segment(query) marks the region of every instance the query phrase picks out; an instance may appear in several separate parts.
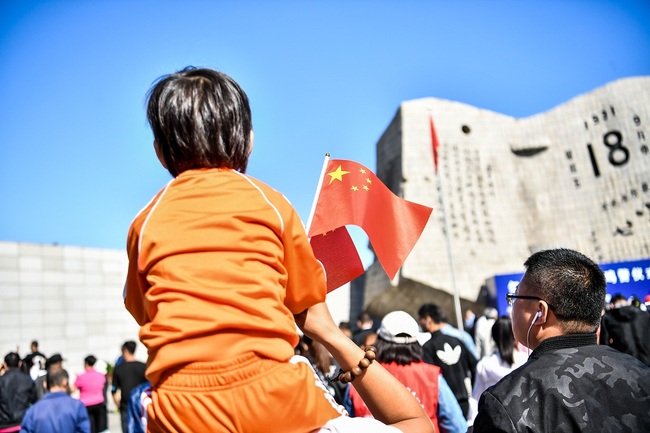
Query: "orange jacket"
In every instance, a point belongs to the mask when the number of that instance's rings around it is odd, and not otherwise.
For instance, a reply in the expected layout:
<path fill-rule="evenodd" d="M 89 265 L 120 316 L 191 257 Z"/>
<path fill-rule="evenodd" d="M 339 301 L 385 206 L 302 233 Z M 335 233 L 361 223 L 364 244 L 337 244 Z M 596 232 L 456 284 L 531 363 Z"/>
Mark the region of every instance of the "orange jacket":
<path fill-rule="evenodd" d="M 298 214 L 281 194 L 258 180 L 229 169 L 199 169 L 184 172 L 174 179 L 136 216 L 129 231 L 127 247 L 129 260 L 129 269 L 124 291 L 125 306 L 141 326 L 139 337 L 149 352 L 147 377 L 155 386 L 163 372 L 177 366 L 199 361 L 220 361 L 251 352 L 273 359 L 284 361 L 292 357 L 298 338 L 293 315 L 325 299 L 326 287 L 323 269 L 314 256 Z"/>

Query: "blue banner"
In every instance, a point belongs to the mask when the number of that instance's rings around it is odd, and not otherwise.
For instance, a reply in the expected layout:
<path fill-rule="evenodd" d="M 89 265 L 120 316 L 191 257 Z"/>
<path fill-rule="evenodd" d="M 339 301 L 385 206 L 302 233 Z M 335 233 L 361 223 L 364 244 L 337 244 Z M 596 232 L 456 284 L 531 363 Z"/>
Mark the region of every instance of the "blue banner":
<path fill-rule="evenodd" d="M 622 294 L 628 299 L 633 296 L 638 297 L 642 303 L 646 295 L 650 294 L 650 259 L 645 259 L 641 260 L 599 264 L 604 273 L 607 283 L 608 302 L 610 296 L 616 294 Z M 488 292 L 488 299 L 487 304 L 498 309 L 500 315 L 508 314 L 509 310 L 505 297 L 507 293 L 514 293 L 524 273 L 522 273 L 496 275 L 487 282 Z"/>

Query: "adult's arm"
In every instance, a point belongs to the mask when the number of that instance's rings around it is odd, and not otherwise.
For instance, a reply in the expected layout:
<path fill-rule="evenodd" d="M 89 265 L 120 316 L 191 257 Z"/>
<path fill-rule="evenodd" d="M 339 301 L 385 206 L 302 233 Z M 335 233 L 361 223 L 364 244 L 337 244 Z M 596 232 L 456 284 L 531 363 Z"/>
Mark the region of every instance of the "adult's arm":
<path fill-rule="evenodd" d="M 112 393 L 112 396 L 114 401 L 117 408 L 119 408 L 121 403 L 121 391 L 122 390 L 118 389 Z"/>
<path fill-rule="evenodd" d="M 414 396 L 393 376 L 377 362 L 373 362 L 360 376 L 354 379 L 353 385 L 359 393 L 375 418 L 386 424 L 397 428 L 406 433 L 434 433 L 434 428 L 430 420 Z M 323 344 L 338 362 L 342 369 L 347 371 L 356 366 L 364 356 L 365 352 L 340 330 L 333 320 L 326 304 L 322 302 L 313 306 L 296 316 L 296 322 L 306 335 Z"/>
<path fill-rule="evenodd" d="M 120 406 L 122 396 L 121 395 L 121 384 L 120 375 L 114 369 L 113 374 L 111 390 L 112 397 L 118 409 Z"/>

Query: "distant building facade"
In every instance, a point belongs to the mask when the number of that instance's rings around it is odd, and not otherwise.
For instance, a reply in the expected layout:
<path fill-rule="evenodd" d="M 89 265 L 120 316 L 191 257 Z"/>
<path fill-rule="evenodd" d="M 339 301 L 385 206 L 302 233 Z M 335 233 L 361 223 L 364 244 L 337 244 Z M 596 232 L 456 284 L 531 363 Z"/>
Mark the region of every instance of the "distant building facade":
<path fill-rule="evenodd" d="M 482 300 L 485 280 L 495 275 L 520 272 L 524 261 L 533 252 L 546 248 L 565 247 L 579 250 L 599 262 L 612 262 L 650 258 L 650 77 L 634 77 L 616 81 L 573 99 L 549 111 L 527 118 L 518 119 L 456 102 L 432 98 L 404 102 L 377 144 L 377 175 L 396 193 L 408 200 L 434 207 L 434 212 L 420 240 L 404 264 L 397 278 L 391 284 L 376 262 L 353 288 L 353 297 L 363 293 L 363 306 L 353 305 L 355 311 L 370 307 L 378 316 L 386 312 L 388 298 L 401 304 L 391 306 L 413 312 L 413 304 L 430 299 L 431 292 L 448 299 L 453 292 L 454 280 L 461 298 L 470 303 Z M 436 139 L 437 172 L 433 149 Z"/>
<path fill-rule="evenodd" d="M 91 353 L 101 360 L 113 364 L 119 355 L 122 343 L 128 339 L 138 340 L 138 325 L 124 308 L 122 294 L 127 268 L 126 252 L 117 250 L 0 241 L 0 317 L 4 318 L 0 337 L 0 353 L 5 354 L 19 346 L 22 357 L 29 353 L 31 340 L 38 339 L 40 349 L 47 357 L 56 352 L 61 353 L 71 374 L 83 371 L 83 359 Z M 140 345 L 135 353 L 138 358 L 146 361 L 146 349 Z"/>

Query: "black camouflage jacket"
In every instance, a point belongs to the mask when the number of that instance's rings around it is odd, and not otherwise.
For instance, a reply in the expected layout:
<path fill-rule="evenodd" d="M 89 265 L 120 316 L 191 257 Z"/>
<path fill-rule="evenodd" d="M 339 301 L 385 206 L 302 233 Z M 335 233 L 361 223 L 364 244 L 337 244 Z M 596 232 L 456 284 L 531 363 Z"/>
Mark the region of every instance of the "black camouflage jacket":
<path fill-rule="evenodd" d="M 479 411 L 474 423 L 473 433 L 493 432 L 650 432 L 650 368 L 635 358 L 606 346 L 596 345 L 596 334 L 575 334 L 550 338 L 544 341 L 534 350 L 526 364 L 511 373 L 484 392 L 479 401 Z"/>

